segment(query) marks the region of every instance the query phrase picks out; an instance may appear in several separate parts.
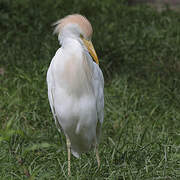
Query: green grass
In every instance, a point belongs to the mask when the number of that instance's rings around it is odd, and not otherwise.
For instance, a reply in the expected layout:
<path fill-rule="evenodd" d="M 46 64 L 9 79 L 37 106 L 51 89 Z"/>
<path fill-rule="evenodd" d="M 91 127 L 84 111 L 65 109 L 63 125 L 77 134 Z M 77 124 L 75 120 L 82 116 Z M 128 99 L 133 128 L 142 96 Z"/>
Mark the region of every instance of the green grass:
<path fill-rule="evenodd" d="M 108 0 L 101 2 L 97 0 L 93 1 L 85 1 L 81 0 L 75 1 L 26 0 L 22 1 L 18 0 L 1 0 L 0 5 L 0 37 L 1 41 L 0 52 L 0 68 L 4 68 L 4 74 L 0 76 L 0 179 L 4 180 L 9 179 L 67 179 L 67 150 L 64 136 L 58 133 L 50 109 L 47 96 L 46 73 L 50 62 L 58 47 L 57 37 L 52 35 L 51 23 L 67 14 L 78 13 L 85 14 L 92 23 L 94 30 L 93 42 L 100 60 L 100 65 L 105 77 L 105 116 L 100 146 L 101 167 L 97 171 L 97 164 L 94 151 L 82 155 L 81 159 L 72 158 L 72 179 L 113 179 L 132 180 L 136 179 L 149 180 L 154 179 L 171 180 L 180 179 L 180 49 L 180 13 L 166 10 L 159 13 L 147 6 L 128 7 L 126 4 Z"/>

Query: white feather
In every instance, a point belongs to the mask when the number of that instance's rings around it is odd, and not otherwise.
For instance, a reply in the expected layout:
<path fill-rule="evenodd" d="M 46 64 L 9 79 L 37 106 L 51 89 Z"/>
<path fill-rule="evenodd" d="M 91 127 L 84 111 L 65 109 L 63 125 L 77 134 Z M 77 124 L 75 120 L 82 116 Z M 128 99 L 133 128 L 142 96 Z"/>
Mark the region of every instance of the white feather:
<path fill-rule="evenodd" d="M 82 152 L 86 152 L 96 145 L 98 142 L 99 137 L 101 128 L 101 124 L 103 123 L 104 96 L 103 91 L 104 85 L 104 81 L 102 73 L 99 67 L 92 59 L 82 42 L 71 34 L 63 37 L 62 46 L 56 53 L 52 60 L 47 73 L 48 95 L 49 101 L 51 108 L 56 124 L 59 123 L 65 134 L 70 139 L 71 145 L 71 151 L 74 156 L 78 157 Z"/>

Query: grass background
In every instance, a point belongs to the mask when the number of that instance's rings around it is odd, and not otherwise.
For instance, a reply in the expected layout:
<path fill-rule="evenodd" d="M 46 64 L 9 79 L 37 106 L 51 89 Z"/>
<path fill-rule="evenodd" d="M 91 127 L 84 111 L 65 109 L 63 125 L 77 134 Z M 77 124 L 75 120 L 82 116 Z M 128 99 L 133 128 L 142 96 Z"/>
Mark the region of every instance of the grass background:
<path fill-rule="evenodd" d="M 93 42 L 100 60 L 100 65 L 105 77 L 105 116 L 100 147 L 101 166 L 98 171 L 94 152 L 83 154 L 81 159 L 72 158 L 72 179 L 132 179 L 160 179 L 167 180 L 180 179 L 180 49 L 180 12 L 174 12 L 167 8 L 160 13 L 150 7 L 144 5 L 129 7 L 125 1 L 109 0 L 100 1 L 96 0 L 67 0 L 57 0 L 53 1 L 47 0 L 0 0 L 0 66 L 1 70 L 0 79 L 0 179 L 63 179 L 67 178 L 67 158 L 66 145 L 64 136 L 59 134 L 54 123 L 48 102 L 46 82 L 46 73 L 51 59 L 59 47 L 57 37 L 52 35 L 53 29 L 50 25 L 58 19 L 73 13 L 81 13 L 89 19 L 94 29 Z"/>

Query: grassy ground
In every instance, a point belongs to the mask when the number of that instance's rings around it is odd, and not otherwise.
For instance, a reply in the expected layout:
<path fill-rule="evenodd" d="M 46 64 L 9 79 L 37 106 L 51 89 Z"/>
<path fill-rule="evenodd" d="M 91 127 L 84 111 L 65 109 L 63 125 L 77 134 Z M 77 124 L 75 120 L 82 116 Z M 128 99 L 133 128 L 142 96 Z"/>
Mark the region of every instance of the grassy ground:
<path fill-rule="evenodd" d="M 97 51 L 105 78 L 105 116 L 100 147 L 101 166 L 98 171 L 94 152 L 82 155 L 81 159 L 72 158 L 72 179 L 143 179 L 159 179 L 166 180 L 180 179 L 180 58 L 180 13 L 167 10 L 160 13 L 146 6 L 129 7 L 123 4 L 108 0 L 102 2 L 96 1 L 35 1 L 26 0 L 22 1 L 16 0 L 12 1 L 2 0 L 0 4 L 0 37 L 1 41 L 0 54 L 0 179 L 4 180 L 9 179 L 67 179 L 67 158 L 66 145 L 64 136 L 59 134 L 55 126 L 48 103 L 46 81 L 46 72 L 51 59 L 59 45 L 56 37 L 52 35 L 51 23 L 68 14 L 77 12 L 86 15 L 90 20 L 94 28 L 93 42 Z"/>

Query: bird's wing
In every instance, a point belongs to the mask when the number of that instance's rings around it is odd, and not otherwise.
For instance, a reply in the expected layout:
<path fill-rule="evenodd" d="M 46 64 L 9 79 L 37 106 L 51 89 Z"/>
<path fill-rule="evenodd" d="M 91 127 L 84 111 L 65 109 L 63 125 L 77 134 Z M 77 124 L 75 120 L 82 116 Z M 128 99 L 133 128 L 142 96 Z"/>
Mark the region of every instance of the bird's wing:
<path fill-rule="evenodd" d="M 50 66 L 47 73 L 47 78 L 48 92 L 48 96 L 49 102 L 51 109 L 55 122 L 55 123 L 57 127 L 59 132 L 61 129 L 61 127 L 58 121 L 58 120 L 55 109 L 54 102 L 54 96 L 55 84 L 53 76 L 53 73 L 51 71 L 51 64 Z"/>
<path fill-rule="evenodd" d="M 100 68 L 98 66 L 97 71 L 97 80 L 96 80 L 98 84 L 96 85 L 98 89 L 97 92 L 96 97 L 97 101 L 96 105 L 97 103 L 97 107 L 98 119 L 102 125 L 104 117 L 104 80 L 102 72 Z"/>
<path fill-rule="evenodd" d="M 97 136 L 97 141 L 98 143 L 99 139 L 101 131 L 101 127 L 103 122 L 104 116 L 104 80 L 103 75 L 101 70 L 97 64 L 94 64 L 94 82 L 93 80 L 94 86 L 94 92 L 96 99 L 96 105 L 98 121 L 96 130 Z"/>

